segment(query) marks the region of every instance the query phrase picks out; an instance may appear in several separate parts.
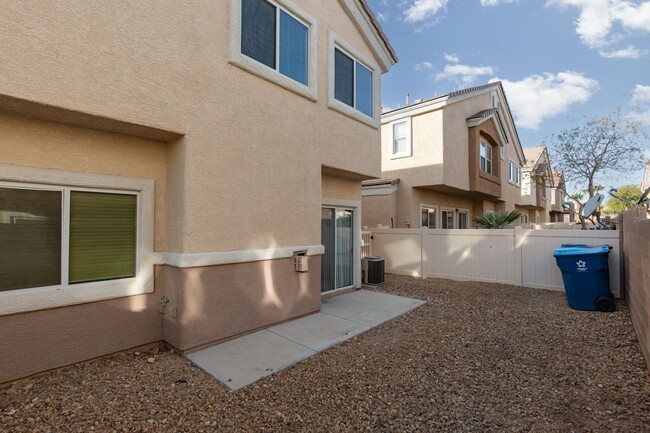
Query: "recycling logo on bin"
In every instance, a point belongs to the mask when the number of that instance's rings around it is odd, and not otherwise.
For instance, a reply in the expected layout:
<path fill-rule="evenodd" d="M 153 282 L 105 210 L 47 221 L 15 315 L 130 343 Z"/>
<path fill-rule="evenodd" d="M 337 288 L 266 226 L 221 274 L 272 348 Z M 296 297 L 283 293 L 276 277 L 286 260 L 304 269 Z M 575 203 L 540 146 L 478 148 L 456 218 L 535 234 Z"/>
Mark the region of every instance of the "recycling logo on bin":
<path fill-rule="evenodd" d="M 585 261 L 581 260 L 580 260 L 576 262 L 577 267 L 577 271 L 587 271 L 587 264 Z"/>

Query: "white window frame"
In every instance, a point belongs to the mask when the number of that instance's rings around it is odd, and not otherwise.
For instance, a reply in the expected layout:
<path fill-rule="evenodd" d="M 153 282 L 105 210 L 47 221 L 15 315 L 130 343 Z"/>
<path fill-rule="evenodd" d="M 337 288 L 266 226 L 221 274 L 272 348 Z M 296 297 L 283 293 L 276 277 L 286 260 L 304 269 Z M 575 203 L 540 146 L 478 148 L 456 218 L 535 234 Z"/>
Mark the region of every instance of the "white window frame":
<path fill-rule="evenodd" d="M 424 204 L 420 204 L 420 211 L 419 215 L 420 225 L 421 228 L 434 229 L 438 229 L 440 226 L 439 222 L 440 218 L 440 211 L 439 206 L 435 205 Z M 426 227 L 422 225 L 422 211 L 426 209 L 427 210 L 434 210 L 435 212 L 435 227 L 431 228 L 427 226 Z"/>
<path fill-rule="evenodd" d="M 459 208 L 457 213 L 457 217 L 456 226 L 459 229 L 463 229 L 463 228 L 460 227 L 460 215 L 464 213 L 465 214 L 467 214 L 467 226 L 465 229 L 469 229 L 471 220 L 470 219 L 470 214 L 469 209 L 463 209 Z"/>
<path fill-rule="evenodd" d="M 479 170 L 489 174 L 493 174 L 494 169 L 493 164 L 493 152 L 492 145 L 488 143 L 483 140 L 480 140 L 479 151 Z M 480 151 L 483 146 L 486 149 L 485 154 L 485 170 L 481 169 L 481 165 L 480 162 L 483 157 Z M 487 170 L 488 166 L 487 161 L 491 162 L 490 163 L 490 171 Z M 490 154 L 488 159 L 488 148 Z"/>
<path fill-rule="evenodd" d="M 265 0 L 276 6 L 276 69 L 272 68 L 241 53 L 241 15 L 242 9 L 241 0 L 230 0 L 229 45 L 228 62 L 259 77 L 276 84 L 286 89 L 313 101 L 317 101 L 317 43 L 318 35 L 316 19 L 301 9 L 291 0 Z M 279 68 L 279 14 L 280 8 L 308 27 L 308 86 L 280 73 Z"/>
<path fill-rule="evenodd" d="M 457 222 L 456 213 L 454 208 L 445 207 L 441 207 L 440 210 L 440 229 L 448 230 L 449 229 L 455 229 L 457 226 Z M 443 216 L 443 212 L 450 212 L 452 216 L 452 222 L 451 227 L 443 228 L 443 223 L 444 219 Z"/>
<path fill-rule="evenodd" d="M 508 163 L 508 182 L 515 185 L 519 187 L 521 186 L 521 168 L 516 162 L 509 158 Z"/>
<path fill-rule="evenodd" d="M 407 117 L 389 123 L 389 127 L 391 132 L 391 159 L 395 159 L 407 157 L 411 157 L 413 153 L 412 144 L 412 122 L 410 117 Z M 406 128 L 407 132 L 406 135 L 407 151 L 394 153 L 395 148 L 394 125 L 400 124 L 402 123 L 406 123 Z"/>
<path fill-rule="evenodd" d="M 154 229 L 154 181 L 112 176 L 65 172 L 54 170 L 0 164 L 0 186 L 10 188 L 63 191 L 64 196 L 62 238 L 62 282 L 67 282 L 67 248 L 69 229 L 69 206 L 65 205 L 71 191 L 105 192 L 137 195 L 137 235 L 136 258 L 136 277 L 75 284 L 65 284 L 50 286 L 10 290 L 0 292 L 0 316 L 118 298 L 154 292 L 153 269 L 156 259 L 153 249 Z"/>
<path fill-rule="evenodd" d="M 350 45 L 340 38 L 333 32 L 329 31 L 329 37 L 328 70 L 329 85 L 328 98 L 328 107 L 345 115 L 368 125 L 376 129 L 380 128 L 380 118 L 381 112 L 379 99 L 380 93 L 380 75 L 379 68 Z M 335 99 L 335 50 L 337 49 L 372 72 L 372 106 L 373 116 L 371 117 L 353 107 Z M 356 98 L 356 67 L 352 70 L 355 75 L 353 78 L 355 85 L 354 93 Z"/>

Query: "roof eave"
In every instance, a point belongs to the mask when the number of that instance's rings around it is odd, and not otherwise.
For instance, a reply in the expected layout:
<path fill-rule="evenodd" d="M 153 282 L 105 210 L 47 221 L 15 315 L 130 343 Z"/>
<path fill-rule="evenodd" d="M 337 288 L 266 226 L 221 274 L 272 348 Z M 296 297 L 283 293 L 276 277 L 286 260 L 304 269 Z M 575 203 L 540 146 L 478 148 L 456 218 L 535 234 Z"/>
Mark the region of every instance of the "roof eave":
<path fill-rule="evenodd" d="M 354 23 L 369 46 L 371 50 L 377 59 L 382 73 L 388 72 L 392 66 L 396 64 L 398 60 L 397 56 L 384 33 L 365 0 L 339 0 L 343 8 Z"/>

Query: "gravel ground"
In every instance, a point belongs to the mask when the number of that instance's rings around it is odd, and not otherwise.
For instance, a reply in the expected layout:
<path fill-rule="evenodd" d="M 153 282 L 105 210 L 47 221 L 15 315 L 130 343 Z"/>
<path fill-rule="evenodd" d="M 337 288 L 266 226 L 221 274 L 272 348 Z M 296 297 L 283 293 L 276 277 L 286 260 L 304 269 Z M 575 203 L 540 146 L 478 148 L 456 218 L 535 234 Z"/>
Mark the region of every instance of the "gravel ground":
<path fill-rule="evenodd" d="M 377 290 L 428 300 L 428 304 L 408 314 L 236 392 L 231 392 L 175 353 L 125 353 L 62 369 L 0 388 L 0 432 L 46 431 L 61 432 L 113 431 L 174 432 L 230 431 L 253 432 L 343 432 L 519 431 L 554 432 L 650 432 L 650 380 L 624 303 L 614 314 L 575 312 L 567 307 L 563 293 L 519 288 L 505 285 L 392 276 Z"/>

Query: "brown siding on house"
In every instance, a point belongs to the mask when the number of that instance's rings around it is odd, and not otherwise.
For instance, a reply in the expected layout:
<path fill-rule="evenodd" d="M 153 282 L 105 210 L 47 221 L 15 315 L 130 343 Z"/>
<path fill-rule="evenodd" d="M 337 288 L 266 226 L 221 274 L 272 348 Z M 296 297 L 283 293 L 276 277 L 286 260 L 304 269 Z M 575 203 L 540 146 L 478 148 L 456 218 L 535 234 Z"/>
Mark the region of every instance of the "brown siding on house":
<path fill-rule="evenodd" d="M 633 324 L 636 331 L 641 349 L 644 355 L 649 369 L 650 369 L 650 220 L 645 209 L 632 209 L 621 215 L 623 222 L 623 247 L 626 288 L 628 303 Z"/>
<path fill-rule="evenodd" d="M 162 322 L 162 337 L 180 351 L 184 351 L 317 311 L 320 307 L 320 286 L 321 264 L 320 256 L 309 256 L 309 272 L 294 272 L 292 258 L 214 266 L 187 268 L 179 268 L 171 266 L 157 266 L 156 271 L 156 291 L 167 296 L 170 300 L 166 307 Z"/>
<path fill-rule="evenodd" d="M 158 294 L 149 294 L 131 297 L 0 317 L 0 383 L 10 381 L 46 370 L 60 367 L 162 340 L 160 313 L 158 311 Z"/>

